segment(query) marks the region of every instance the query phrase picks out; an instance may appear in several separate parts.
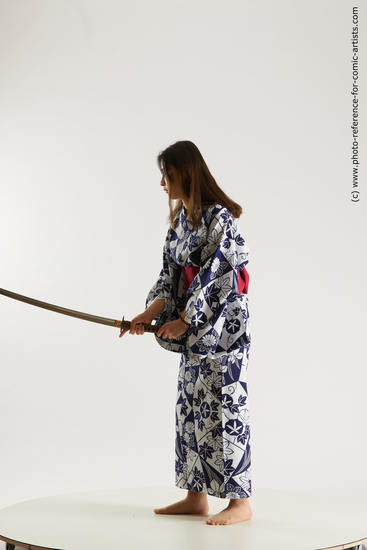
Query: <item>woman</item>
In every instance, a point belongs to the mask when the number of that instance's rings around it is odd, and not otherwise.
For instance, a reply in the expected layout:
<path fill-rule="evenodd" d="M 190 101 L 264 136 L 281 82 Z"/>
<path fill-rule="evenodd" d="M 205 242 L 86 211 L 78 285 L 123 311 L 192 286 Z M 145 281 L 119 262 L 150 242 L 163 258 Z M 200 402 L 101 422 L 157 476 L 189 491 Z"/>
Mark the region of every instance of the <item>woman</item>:
<path fill-rule="evenodd" d="M 144 334 L 144 328 L 141 324 L 155 322 L 160 328 L 156 337 L 161 346 L 171 351 L 181 353 L 176 414 L 176 486 L 188 490 L 186 498 L 165 508 L 155 510 L 155 514 L 207 514 L 209 510 L 207 494 L 231 500 L 227 508 L 207 521 L 210 525 L 235 523 L 250 519 L 252 515 L 249 499 L 251 495 L 251 458 L 246 376 L 250 343 L 250 331 L 247 293 L 248 277 L 245 266 L 248 262 L 248 248 L 240 233 L 236 220 L 242 213 L 241 207 L 230 199 L 217 185 L 197 147 L 191 141 L 179 141 L 161 152 L 156 159 L 162 174 L 161 185 L 169 195 L 170 223 L 163 252 L 163 267 L 158 280 L 149 293 L 145 311 L 132 320 L 130 334 Z M 172 200 L 178 201 L 174 208 Z"/>

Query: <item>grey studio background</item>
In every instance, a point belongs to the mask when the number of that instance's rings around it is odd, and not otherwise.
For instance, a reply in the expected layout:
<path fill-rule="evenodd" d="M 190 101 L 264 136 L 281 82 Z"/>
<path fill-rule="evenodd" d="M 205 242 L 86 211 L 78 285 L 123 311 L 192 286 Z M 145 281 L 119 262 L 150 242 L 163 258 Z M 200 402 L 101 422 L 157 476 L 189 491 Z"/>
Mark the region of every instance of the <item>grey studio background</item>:
<path fill-rule="evenodd" d="M 109 317 L 130 319 L 144 309 L 145 297 L 160 272 L 168 209 L 155 159 L 158 152 L 177 140 L 188 139 L 197 144 L 219 185 L 244 208 L 239 224 L 250 249 L 249 294 L 253 337 L 248 374 L 249 382 L 254 486 L 321 494 L 367 504 L 366 451 L 366 413 L 367 361 L 364 341 L 366 325 L 366 106 L 360 102 L 360 203 L 351 203 L 351 54 L 352 4 L 346 1 L 274 2 L 183 0 L 128 1 L 106 0 L 0 0 L 1 118 L 0 287 L 66 307 Z M 118 330 L 73 319 L 0 297 L 1 362 L 0 439 L 0 507 L 40 496 L 78 491 L 138 486 L 168 486 L 174 484 L 174 411 L 179 355 L 162 350 L 151 335 L 118 338 Z M 361 50 L 366 51 L 366 6 L 360 2 Z M 365 90 L 366 62 L 360 64 L 360 86 Z"/>

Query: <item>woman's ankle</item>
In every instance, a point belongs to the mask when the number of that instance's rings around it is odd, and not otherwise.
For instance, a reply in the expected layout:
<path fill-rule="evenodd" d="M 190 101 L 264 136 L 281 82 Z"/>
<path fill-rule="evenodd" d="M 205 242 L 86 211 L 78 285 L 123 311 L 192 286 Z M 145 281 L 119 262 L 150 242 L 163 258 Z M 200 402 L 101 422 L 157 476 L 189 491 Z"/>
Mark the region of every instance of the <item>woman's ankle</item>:
<path fill-rule="evenodd" d="M 207 501 L 207 496 L 205 493 L 201 493 L 188 490 L 187 496 L 186 498 L 194 500 L 198 500 Z"/>
<path fill-rule="evenodd" d="M 239 506 L 250 507 L 249 498 L 242 498 L 240 499 L 230 499 L 229 505 L 232 506 Z"/>

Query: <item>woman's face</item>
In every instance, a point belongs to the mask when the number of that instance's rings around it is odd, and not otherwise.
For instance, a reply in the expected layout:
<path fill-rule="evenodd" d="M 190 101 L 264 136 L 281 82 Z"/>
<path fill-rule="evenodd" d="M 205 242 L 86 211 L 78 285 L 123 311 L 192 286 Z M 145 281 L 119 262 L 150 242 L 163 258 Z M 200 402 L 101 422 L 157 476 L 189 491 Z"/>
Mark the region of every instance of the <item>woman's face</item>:
<path fill-rule="evenodd" d="M 169 166 L 168 169 L 169 175 L 163 171 L 161 180 L 160 184 L 171 199 L 183 199 L 183 195 L 182 186 L 177 170 L 173 166 Z"/>

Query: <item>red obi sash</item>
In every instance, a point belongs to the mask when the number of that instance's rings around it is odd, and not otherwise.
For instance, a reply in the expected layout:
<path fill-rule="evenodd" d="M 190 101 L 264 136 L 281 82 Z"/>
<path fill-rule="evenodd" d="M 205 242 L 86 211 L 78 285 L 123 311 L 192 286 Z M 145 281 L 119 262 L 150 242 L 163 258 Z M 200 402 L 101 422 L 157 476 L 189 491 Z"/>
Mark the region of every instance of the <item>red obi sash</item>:
<path fill-rule="evenodd" d="M 242 293 L 246 294 L 248 293 L 249 277 L 248 271 L 244 268 L 238 271 L 239 276 L 238 279 L 238 294 Z M 185 265 L 186 283 L 186 288 L 188 289 L 196 275 L 199 272 L 200 268 L 195 266 L 187 267 Z"/>

